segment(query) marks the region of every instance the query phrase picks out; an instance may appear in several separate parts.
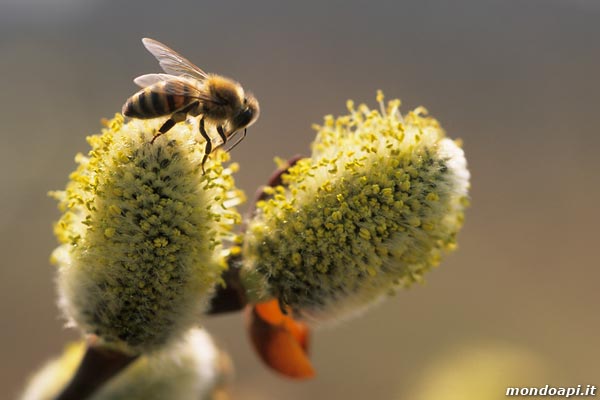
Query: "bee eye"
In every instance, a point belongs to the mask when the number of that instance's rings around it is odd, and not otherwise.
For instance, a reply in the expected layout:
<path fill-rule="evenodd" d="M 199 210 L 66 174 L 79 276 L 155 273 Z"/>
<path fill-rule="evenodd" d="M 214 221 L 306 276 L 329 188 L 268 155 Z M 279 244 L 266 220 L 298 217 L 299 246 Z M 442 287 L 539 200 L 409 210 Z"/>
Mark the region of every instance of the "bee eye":
<path fill-rule="evenodd" d="M 252 120 L 254 115 L 254 112 L 248 107 L 246 107 L 237 114 L 233 121 L 236 127 L 244 127 L 248 125 Z"/>

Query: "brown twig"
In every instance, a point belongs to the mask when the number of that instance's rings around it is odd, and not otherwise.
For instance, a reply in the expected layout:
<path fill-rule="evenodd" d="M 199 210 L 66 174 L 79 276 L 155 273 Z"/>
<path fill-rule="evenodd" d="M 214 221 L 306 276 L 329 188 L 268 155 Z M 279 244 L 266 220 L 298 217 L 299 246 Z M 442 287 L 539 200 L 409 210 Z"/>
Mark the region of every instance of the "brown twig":
<path fill-rule="evenodd" d="M 230 256 L 228 260 L 228 269 L 221 275 L 226 285 L 218 285 L 216 292 L 211 301 L 209 308 L 205 313 L 209 315 L 214 315 L 238 311 L 242 310 L 246 306 L 247 302 L 245 291 L 239 277 L 241 259 L 241 255 L 239 254 L 234 256 Z"/>
<path fill-rule="evenodd" d="M 116 375 L 134 361 L 138 357 L 125 354 L 112 349 L 105 348 L 92 344 L 88 344 L 86 351 L 77 371 L 72 379 L 62 392 L 54 400 L 82 400 L 87 398 L 106 382 Z"/>

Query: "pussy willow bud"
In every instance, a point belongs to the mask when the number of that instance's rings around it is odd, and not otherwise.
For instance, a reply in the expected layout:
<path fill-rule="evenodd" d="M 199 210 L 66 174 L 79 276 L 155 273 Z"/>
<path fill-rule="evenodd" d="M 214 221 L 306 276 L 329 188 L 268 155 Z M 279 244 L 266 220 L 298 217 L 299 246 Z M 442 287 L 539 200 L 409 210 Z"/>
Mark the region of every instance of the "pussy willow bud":
<path fill-rule="evenodd" d="M 217 348 L 208 334 L 203 330 L 191 329 L 180 342 L 172 342 L 166 347 L 149 355 L 142 356 L 126 369 L 101 387 L 92 395 L 91 400 L 137 400 L 160 399 L 195 400 L 223 399 L 231 372 L 231 366 L 228 356 Z M 85 346 L 83 341 L 69 345 L 60 358 L 51 361 L 31 378 L 31 379 L 20 400 L 49 400 L 54 398 L 73 376 L 84 354 Z"/>
<path fill-rule="evenodd" d="M 151 144 L 160 122 L 136 120 L 125 123 L 118 114 L 99 135 L 88 137 L 92 149 L 87 156 L 77 155 L 78 168 L 71 175 L 65 191 L 51 193 L 60 201 L 59 207 L 63 213 L 55 228 L 55 233 L 62 245 L 53 252 L 52 261 L 58 265 L 58 284 L 61 306 L 68 319 L 85 333 L 95 334 L 107 344 L 135 353 L 159 347 L 188 330 L 196 321 L 207 302 L 226 265 L 222 241 L 234 239 L 231 227 L 241 219 L 234 207 L 242 201 L 242 195 L 235 187 L 232 175 L 237 165 L 223 166 L 228 157 L 227 153 L 217 151 L 210 155 L 203 175 L 201 164 L 204 153 L 203 143 L 199 143 L 197 130 L 192 124 L 178 124 Z"/>
<path fill-rule="evenodd" d="M 299 161 L 282 176 L 283 185 L 266 189 L 270 197 L 257 203 L 257 212 L 248 225 L 244 251 L 245 264 L 243 277 L 255 302 L 274 297 L 301 317 L 321 320 L 354 313 L 394 290 L 422 280 L 424 274 L 439 263 L 443 252 L 456 248 L 456 236 L 462 225 L 469 184 L 469 176 L 463 151 L 458 143 L 448 138 L 436 120 L 428 116 L 425 109 L 419 108 L 402 117 L 399 111 L 400 101 L 395 100 L 383 105 L 383 95 L 379 93 L 380 111 L 368 109 L 364 104 L 355 109 L 349 101 L 349 115 L 336 118 L 326 116 L 324 126 L 319 126 L 311 157 Z"/>

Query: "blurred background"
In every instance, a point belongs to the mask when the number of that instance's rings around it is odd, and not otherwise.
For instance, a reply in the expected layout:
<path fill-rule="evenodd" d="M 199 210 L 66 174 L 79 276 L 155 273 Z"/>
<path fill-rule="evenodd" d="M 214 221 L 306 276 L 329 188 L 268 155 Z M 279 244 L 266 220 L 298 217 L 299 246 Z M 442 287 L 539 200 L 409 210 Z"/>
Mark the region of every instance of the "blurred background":
<path fill-rule="evenodd" d="M 165 42 L 208 71 L 234 77 L 259 98 L 263 115 L 232 155 L 241 166 L 237 181 L 250 197 L 274 169 L 273 157 L 308 153 L 313 134 L 310 124 L 322 122 L 323 115 L 344 113 L 347 98 L 374 106 L 376 89 L 383 89 L 388 98 L 402 98 L 404 111 L 424 104 L 453 138 L 462 138 L 472 176 L 472 204 L 459 240 L 460 248 L 427 276 L 427 283 L 398 294 L 362 317 L 314 334 L 312 357 L 319 375 L 310 382 L 293 382 L 277 376 L 263 366 L 250 348 L 241 314 L 209 318 L 204 323 L 232 356 L 237 371 L 232 390 L 235 399 L 480 399 L 504 398 L 504 389 L 518 381 L 530 386 L 600 384 L 599 301 L 600 264 L 597 258 L 600 190 L 599 182 L 600 2 L 593 0 L 518 0 L 401 1 L 256 1 L 204 2 L 198 1 L 0 0 L 0 182 L 0 254 L 0 315 L 0 387 L 4 398 L 18 395 L 28 376 L 79 334 L 64 327 L 58 311 L 49 254 L 56 244 L 51 225 L 60 215 L 46 191 L 64 188 L 76 153 L 89 151 L 85 136 L 99 132 L 101 117 L 111 117 L 136 89 L 131 78 L 158 70 L 158 65 L 139 40 L 146 36 Z"/>

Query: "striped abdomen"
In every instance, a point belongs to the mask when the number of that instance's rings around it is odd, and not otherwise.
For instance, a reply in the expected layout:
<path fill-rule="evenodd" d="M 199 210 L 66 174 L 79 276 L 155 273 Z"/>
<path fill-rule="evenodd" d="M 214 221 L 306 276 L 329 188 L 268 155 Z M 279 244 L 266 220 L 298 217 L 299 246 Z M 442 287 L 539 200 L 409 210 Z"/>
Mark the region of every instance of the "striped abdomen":
<path fill-rule="evenodd" d="M 196 99 L 192 97 L 184 95 L 177 95 L 168 93 L 169 86 L 174 84 L 165 80 L 151 85 L 137 92 L 127 100 L 122 109 L 123 115 L 134 118 L 147 119 L 168 115 L 187 105 Z"/>

